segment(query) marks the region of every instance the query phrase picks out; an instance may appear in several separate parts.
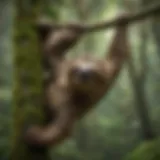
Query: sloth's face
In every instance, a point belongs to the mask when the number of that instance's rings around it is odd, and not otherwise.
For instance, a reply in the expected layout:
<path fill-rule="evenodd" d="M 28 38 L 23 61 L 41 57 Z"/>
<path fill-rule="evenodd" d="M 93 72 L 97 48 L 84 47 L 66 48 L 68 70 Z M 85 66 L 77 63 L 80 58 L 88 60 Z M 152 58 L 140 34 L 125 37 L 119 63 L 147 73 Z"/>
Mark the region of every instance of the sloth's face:
<path fill-rule="evenodd" d="M 93 91 L 95 88 L 100 87 L 106 82 L 105 77 L 103 70 L 104 69 L 103 64 L 104 63 L 103 61 L 87 59 L 81 59 L 76 61 L 75 61 L 71 67 L 69 75 L 69 82 L 72 87 L 77 90 L 84 90 Z"/>

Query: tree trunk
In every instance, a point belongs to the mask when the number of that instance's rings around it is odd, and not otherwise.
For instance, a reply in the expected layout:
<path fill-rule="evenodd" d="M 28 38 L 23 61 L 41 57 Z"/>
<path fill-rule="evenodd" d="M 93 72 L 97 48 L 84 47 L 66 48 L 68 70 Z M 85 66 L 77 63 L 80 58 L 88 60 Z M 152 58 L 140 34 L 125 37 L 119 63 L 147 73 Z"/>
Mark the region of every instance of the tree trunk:
<path fill-rule="evenodd" d="M 133 65 L 132 58 L 129 63 L 129 71 L 132 84 L 133 88 L 134 95 L 135 99 L 135 105 L 140 122 L 140 123 L 142 134 L 143 139 L 148 140 L 153 139 L 155 136 L 152 129 L 151 121 L 148 109 L 148 105 L 147 100 L 145 94 L 144 85 L 145 81 L 143 81 L 139 76 L 138 78 L 135 74 L 135 69 Z"/>
<path fill-rule="evenodd" d="M 152 22 L 152 30 L 154 37 L 155 42 L 157 50 L 157 53 L 160 58 L 160 29 L 159 31 L 160 27 L 160 15 L 158 14 L 156 15 L 155 13 L 155 15 Z M 142 0 L 145 1 L 142 3 L 146 3 L 145 2 L 148 1 L 148 3 L 155 3 L 159 1 L 160 0 L 155 0 L 151 2 L 152 1 L 147 0 Z"/>
<path fill-rule="evenodd" d="M 37 123 L 41 124 L 45 122 L 45 116 L 43 111 L 42 98 L 43 87 L 42 86 L 42 68 L 41 59 L 42 55 L 41 55 L 39 42 L 38 37 L 36 30 L 33 26 L 33 24 L 39 14 L 41 13 L 43 4 L 46 1 L 40 0 L 28 0 L 30 1 L 22 0 L 14 0 L 15 9 L 14 26 L 13 36 L 14 48 L 14 78 L 13 101 L 13 123 L 12 142 L 11 150 L 10 159 L 15 160 L 46 160 L 50 159 L 48 155 L 48 149 L 46 148 L 40 149 L 32 147 L 31 149 L 24 140 L 24 134 L 28 126 L 32 123 Z"/>
<path fill-rule="evenodd" d="M 147 74 L 148 70 L 147 65 L 148 67 L 147 60 L 147 54 L 146 56 L 147 50 L 148 30 L 146 26 L 147 24 L 143 23 L 141 27 L 143 27 L 140 29 L 141 43 L 139 54 L 140 63 L 140 68 L 141 66 L 140 72 L 137 72 L 136 69 L 135 65 L 134 65 L 132 56 L 130 56 L 130 58 L 128 62 L 128 66 L 129 74 L 133 88 L 133 90 L 135 101 L 135 105 L 140 122 L 140 123 L 142 134 L 143 139 L 148 140 L 155 138 L 155 135 L 152 127 L 151 120 L 149 112 L 149 108 L 146 97 L 145 87 L 145 83 L 147 79 Z M 137 7 L 136 6 L 136 4 L 133 4 L 132 1 L 128 0 L 124 0 L 124 4 L 123 2 L 125 8 L 130 11 L 133 11 L 134 7 L 133 6 Z"/>

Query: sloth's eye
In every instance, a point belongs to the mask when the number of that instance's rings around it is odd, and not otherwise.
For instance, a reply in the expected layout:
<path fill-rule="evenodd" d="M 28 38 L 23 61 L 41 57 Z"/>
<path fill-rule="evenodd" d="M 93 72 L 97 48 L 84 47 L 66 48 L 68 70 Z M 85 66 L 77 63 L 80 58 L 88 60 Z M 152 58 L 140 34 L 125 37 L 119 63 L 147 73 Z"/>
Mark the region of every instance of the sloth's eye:
<path fill-rule="evenodd" d="M 94 77 L 96 73 L 95 72 L 94 70 L 90 69 L 75 68 L 72 70 L 72 74 L 78 78 L 83 81 L 85 81 L 89 80 Z"/>

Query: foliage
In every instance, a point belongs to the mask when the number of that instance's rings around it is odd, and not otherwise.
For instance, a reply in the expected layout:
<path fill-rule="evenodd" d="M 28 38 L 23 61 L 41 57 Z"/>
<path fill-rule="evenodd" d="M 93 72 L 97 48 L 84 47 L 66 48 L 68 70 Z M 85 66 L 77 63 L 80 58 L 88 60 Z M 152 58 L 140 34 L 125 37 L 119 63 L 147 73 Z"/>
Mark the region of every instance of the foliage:
<path fill-rule="evenodd" d="M 156 140 L 148 142 L 145 142 L 142 144 L 134 151 L 127 156 L 126 160 L 159 160 L 160 158 L 160 154 L 159 150 L 160 146 L 160 140 L 158 139 L 156 139 Z"/>

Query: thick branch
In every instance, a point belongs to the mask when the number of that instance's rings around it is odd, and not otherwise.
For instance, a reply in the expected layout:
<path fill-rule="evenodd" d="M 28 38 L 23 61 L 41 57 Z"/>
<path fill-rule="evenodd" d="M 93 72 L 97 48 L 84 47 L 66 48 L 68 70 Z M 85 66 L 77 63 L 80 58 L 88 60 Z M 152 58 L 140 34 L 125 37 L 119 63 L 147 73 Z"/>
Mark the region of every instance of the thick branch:
<path fill-rule="evenodd" d="M 111 27 L 113 27 L 119 25 L 123 25 L 127 23 L 132 23 L 146 18 L 153 15 L 158 14 L 160 13 L 160 3 L 156 3 L 154 4 L 149 6 L 136 13 L 131 14 L 125 17 L 120 19 L 121 18 L 116 18 L 112 20 L 108 21 L 100 22 L 102 23 L 92 24 L 86 24 L 78 23 L 60 24 L 56 24 L 52 22 L 47 22 L 41 19 L 37 24 L 40 27 L 46 26 L 44 27 L 49 28 L 55 28 L 53 29 L 68 28 L 75 29 L 80 32 L 85 33 L 101 30 Z"/>

